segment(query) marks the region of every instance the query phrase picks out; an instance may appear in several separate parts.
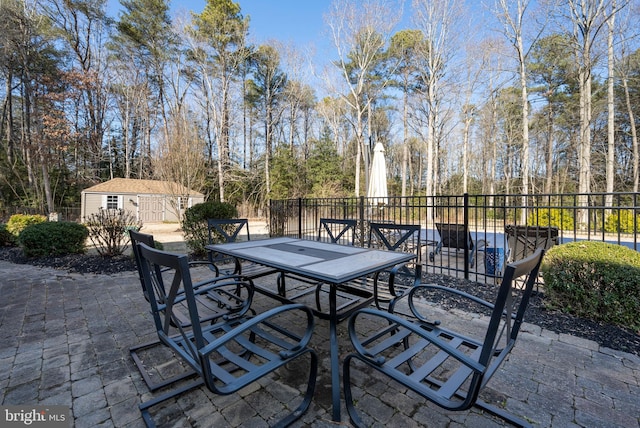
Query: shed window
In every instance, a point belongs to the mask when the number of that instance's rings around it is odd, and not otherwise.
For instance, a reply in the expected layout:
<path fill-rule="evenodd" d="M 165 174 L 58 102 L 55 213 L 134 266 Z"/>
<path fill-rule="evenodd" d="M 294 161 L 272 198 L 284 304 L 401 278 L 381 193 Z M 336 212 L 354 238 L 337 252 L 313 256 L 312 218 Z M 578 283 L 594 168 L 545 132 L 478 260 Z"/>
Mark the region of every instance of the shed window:
<path fill-rule="evenodd" d="M 104 198 L 103 202 L 103 206 L 107 209 L 109 210 L 113 209 L 113 210 L 122 208 L 121 202 L 121 198 L 117 195 L 106 195 Z"/>
<path fill-rule="evenodd" d="M 183 197 L 178 197 L 178 209 L 181 210 L 185 210 L 188 206 L 189 198 Z"/>

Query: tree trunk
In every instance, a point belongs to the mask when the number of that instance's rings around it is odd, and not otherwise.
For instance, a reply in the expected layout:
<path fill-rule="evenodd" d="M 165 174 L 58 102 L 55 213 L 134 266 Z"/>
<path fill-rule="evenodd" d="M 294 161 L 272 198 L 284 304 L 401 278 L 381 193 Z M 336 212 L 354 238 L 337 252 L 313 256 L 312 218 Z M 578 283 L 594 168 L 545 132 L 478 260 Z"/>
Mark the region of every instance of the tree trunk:
<path fill-rule="evenodd" d="M 403 150 L 401 172 L 401 178 L 402 182 L 401 187 L 401 196 L 404 198 L 407 196 L 406 188 L 407 190 L 407 169 L 409 160 L 408 123 L 408 96 L 405 84 L 405 90 L 403 96 Z M 404 205 L 405 200 L 403 199 L 402 202 Z"/>
<path fill-rule="evenodd" d="M 638 143 L 636 124 L 628 86 L 628 81 L 625 75 L 622 79 L 622 84 L 624 89 L 625 97 L 631 132 L 632 142 L 632 153 L 633 175 L 633 191 L 634 193 L 638 192 L 640 179 L 639 174 L 640 157 Z"/>
<path fill-rule="evenodd" d="M 5 110 L 3 115 L 3 119 L 6 127 L 6 131 L 5 135 L 6 141 L 6 147 L 7 161 L 9 165 L 12 165 L 14 161 L 14 151 L 13 128 L 13 102 L 12 104 L 13 95 L 11 91 L 11 83 L 13 76 L 11 72 L 8 73 L 6 84 L 6 95 Z"/>
<path fill-rule="evenodd" d="M 55 212 L 55 209 L 52 192 L 46 157 L 43 155 L 41 155 L 41 166 L 43 185 L 45 194 L 45 198 L 47 207 L 47 212 L 50 213 Z"/>
<path fill-rule="evenodd" d="M 522 107 L 522 192 L 522 206 L 527 206 L 526 197 L 529 193 L 529 168 L 530 156 L 528 110 L 529 112 L 528 103 L 527 78 L 525 58 L 523 49 L 522 36 L 518 37 L 518 46 L 520 66 L 521 99 Z M 526 210 L 521 210 L 521 224 L 526 224 L 526 220 L 527 214 Z"/>
<path fill-rule="evenodd" d="M 552 192 L 553 176 L 553 150 L 554 138 L 553 104 L 549 101 L 548 110 L 548 117 L 547 122 L 548 130 L 547 149 L 545 154 L 546 164 L 546 170 L 545 193 L 549 194 Z"/>
<path fill-rule="evenodd" d="M 612 13 L 608 22 L 608 35 L 607 39 L 608 51 L 607 107 L 608 115 L 607 147 L 606 168 L 606 192 L 608 193 L 605 198 L 605 207 L 612 207 L 613 203 L 613 196 L 615 176 L 614 174 L 615 166 L 615 125 L 614 86 L 614 29 L 616 9 L 616 2 L 613 0 L 612 5 Z"/>
<path fill-rule="evenodd" d="M 361 196 L 360 193 L 360 179 L 361 159 L 363 154 L 362 150 L 363 142 L 363 137 L 362 114 L 359 108 L 357 112 L 356 142 L 357 146 L 356 153 L 355 178 L 355 190 L 354 188 L 355 195 L 353 196 L 357 197 Z"/>

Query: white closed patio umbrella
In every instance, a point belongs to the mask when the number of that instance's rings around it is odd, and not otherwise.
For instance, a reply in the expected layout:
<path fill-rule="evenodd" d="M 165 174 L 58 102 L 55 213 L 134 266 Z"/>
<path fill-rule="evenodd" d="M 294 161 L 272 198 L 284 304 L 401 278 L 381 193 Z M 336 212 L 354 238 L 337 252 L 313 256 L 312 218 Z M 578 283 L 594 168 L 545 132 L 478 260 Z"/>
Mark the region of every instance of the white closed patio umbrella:
<path fill-rule="evenodd" d="M 371 167 L 367 196 L 370 200 L 371 205 L 382 205 L 388 203 L 387 178 L 386 175 L 386 164 L 383 144 L 379 142 L 375 144 L 373 159 Z"/>

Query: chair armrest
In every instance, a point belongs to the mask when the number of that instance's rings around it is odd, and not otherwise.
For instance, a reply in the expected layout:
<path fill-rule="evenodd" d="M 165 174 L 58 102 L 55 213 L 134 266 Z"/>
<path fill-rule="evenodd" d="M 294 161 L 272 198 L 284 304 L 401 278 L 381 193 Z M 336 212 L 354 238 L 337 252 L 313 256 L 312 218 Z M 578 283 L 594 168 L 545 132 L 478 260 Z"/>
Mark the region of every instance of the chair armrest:
<path fill-rule="evenodd" d="M 421 284 L 412 288 L 409 292 L 408 301 L 409 299 L 409 305 L 412 313 L 418 320 L 432 324 L 434 322 L 428 320 L 423 316 L 420 313 L 416 307 L 414 300 L 415 293 L 421 290 L 437 290 L 453 294 L 460 297 L 465 298 L 490 309 L 494 308 L 493 304 L 463 291 L 449 287 L 432 284 Z"/>
<path fill-rule="evenodd" d="M 391 270 L 387 271 L 389 273 L 388 284 L 389 292 L 394 296 L 394 300 L 398 300 L 408 295 L 405 291 L 401 293 L 396 292 L 396 287 L 395 282 L 397 276 L 400 276 L 413 279 L 413 284 L 406 289 L 411 289 L 421 284 L 422 266 L 415 261 L 415 267 L 414 265 L 415 272 L 412 274 L 406 274 L 399 271 L 409 263 L 395 265 Z M 374 289 L 377 290 L 380 271 L 374 275 Z M 389 309 L 392 309 L 391 305 Z"/>
<path fill-rule="evenodd" d="M 285 359 L 290 358 L 306 348 L 312 336 L 314 328 L 314 319 L 313 312 L 303 304 L 291 304 L 274 308 L 247 320 L 210 343 L 198 351 L 201 359 L 206 359 L 209 355 L 244 333 L 260 324 L 264 323 L 275 316 L 288 311 L 299 310 L 305 312 L 307 316 L 307 324 L 304 336 L 288 350 L 280 352 L 280 358 Z"/>
<path fill-rule="evenodd" d="M 385 320 L 389 325 L 388 330 L 394 332 L 389 335 L 391 339 L 397 332 L 399 327 L 403 328 L 432 344 L 474 371 L 481 373 L 485 371 L 487 367 L 472 359 L 466 354 L 451 346 L 429 330 L 424 328 L 420 323 L 415 323 L 394 314 L 374 309 L 366 308 L 357 311 L 350 317 L 348 325 L 349 336 L 356 352 L 373 363 L 380 366 L 384 364 L 385 360 L 383 356 L 377 356 L 371 353 L 360 340 L 356 330 L 356 321 L 359 316 L 364 314 L 381 318 Z"/>

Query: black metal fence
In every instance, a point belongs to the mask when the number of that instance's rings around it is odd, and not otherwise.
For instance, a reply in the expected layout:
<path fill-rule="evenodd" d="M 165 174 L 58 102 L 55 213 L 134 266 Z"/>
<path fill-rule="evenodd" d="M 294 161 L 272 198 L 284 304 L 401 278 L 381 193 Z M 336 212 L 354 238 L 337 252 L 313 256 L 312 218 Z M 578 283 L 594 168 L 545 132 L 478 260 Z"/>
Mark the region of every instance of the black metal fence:
<path fill-rule="evenodd" d="M 485 242 L 487 249 L 496 248 L 506 250 L 505 226 L 510 225 L 525 225 L 543 227 L 557 227 L 559 231 L 558 243 L 582 240 L 598 240 L 623 245 L 639 250 L 638 233 L 640 229 L 640 193 L 593 193 L 585 194 L 497 195 L 454 195 L 446 196 L 388 197 L 385 203 L 374 203 L 373 199 L 364 197 L 270 200 L 269 223 L 271 236 L 286 236 L 316 239 L 320 218 L 348 218 L 357 220 L 359 231 L 356 245 L 365 245 L 366 226 L 369 221 L 386 221 L 405 224 L 420 224 L 424 235 L 423 239 L 431 248 L 426 251 L 433 253 L 440 238 L 435 223 L 464 225 L 475 242 Z M 450 274 L 464 272 L 464 277 L 486 276 L 486 250 L 480 249 L 477 263 L 472 264 L 469 257 L 457 257 L 455 252 L 447 252 L 445 259 L 440 258 L 438 263 L 429 262 L 429 257 L 425 257 L 427 271 Z M 459 251 L 467 254 L 473 248 L 464 248 Z"/>

